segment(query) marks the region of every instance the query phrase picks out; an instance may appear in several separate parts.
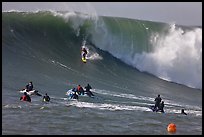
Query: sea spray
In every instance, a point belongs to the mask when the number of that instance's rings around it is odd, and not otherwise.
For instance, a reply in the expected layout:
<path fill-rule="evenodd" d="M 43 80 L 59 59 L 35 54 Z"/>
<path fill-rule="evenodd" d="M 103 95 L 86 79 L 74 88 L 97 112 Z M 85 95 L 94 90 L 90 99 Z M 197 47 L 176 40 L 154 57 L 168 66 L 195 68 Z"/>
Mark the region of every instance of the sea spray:
<path fill-rule="evenodd" d="M 200 28 L 193 27 L 186 29 L 184 26 L 184 30 L 181 26 L 177 27 L 175 24 L 171 25 L 161 26 L 160 30 L 155 30 L 154 26 L 145 25 L 149 27 L 144 27 L 144 23 L 136 21 L 133 23 L 127 20 L 126 25 L 123 25 L 123 20 L 119 19 L 114 19 L 117 21 L 112 21 L 116 26 L 106 26 L 109 25 L 114 25 L 109 22 L 105 24 L 106 28 L 103 28 L 107 34 L 99 36 L 94 34 L 92 40 L 96 46 L 103 50 L 107 51 L 119 59 L 143 72 L 145 71 L 165 80 L 185 85 L 193 88 L 197 88 L 202 89 L 202 29 Z"/>
<path fill-rule="evenodd" d="M 141 54 L 135 54 L 135 55 L 131 64 L 137 68 L 142 71 L 146 71 L 155 75 L 163 79 L 186 85 L 190 87 L 202 89 L 202 29 L 196 28 L 191 30 L 185 31 L 180 28 L 171 27 L 167 35 L 161 35 L 157 34 L 151 36 L 154 40 L 150 39 L 154 48 L 153 52 L 148 53 L 144 52 Z"/>

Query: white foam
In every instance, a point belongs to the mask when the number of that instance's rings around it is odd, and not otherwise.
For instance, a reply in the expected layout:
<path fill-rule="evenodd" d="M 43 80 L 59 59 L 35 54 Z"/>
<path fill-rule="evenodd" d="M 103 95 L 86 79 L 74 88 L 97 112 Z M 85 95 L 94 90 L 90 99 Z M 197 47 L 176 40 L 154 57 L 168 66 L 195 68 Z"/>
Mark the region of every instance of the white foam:
<path fill-rule="evenodd" d="M 152 33 L 149 28 L 146 32 L 150 35 L 149 42 L 152 46 L 153 50 L 149 52 L 138 53 L 135 47 L 140 46 L 134 38 L 134 32 L 129 31 L 129 37 L 126 36 L 122 29 L 116 34 L 106 33 L 108 32 L 108 28 L 103 21 L 100 21 L 101 26 L 96 26 L 97 30 L 93 31 L 93 36 L 92 41 L 95 45 L 101 49 L 109 52 L 115 57 L 136 68 L 143 72 L 148 72 L 162 79 L 185 85 L 194 88 L 202 89 L 202 28 L 195 28 L 187 31 L 173 24 L 169 28 L 169 33 Z M 116 24 L 120 30 L 120 23 L 115 18 Z M 144 29 L 148 28 L 143 25 Z"/>
<path fill-rule="evenodd" d="M 71 101 L 67 104 L 70 105 L 82 108 L 93 108 L 105 110 L 109 110 L 113 111 L 118 110 L 136 110 L 145 111 L 149 111 L 149 108 L 145 107 L 137 106 L 123 105 L 119 104 L 115 104 L 101 103 L 95 103 L 83 102 L 75 101 Z"/>
<path fill-rule="evenodd" d="M 3 106 L 5 108 L 23 108 L 19 105 L 13 104 L 8 104 Z"/>
<path fill-rule="evenodd" d="M 51 62 L 53 64 L 58 65 L 62 67 L 77 73 L 79 73 L 79 72 L 73 69 L 72 68 L 65 65 L 57 61 L 51 60 L 48 61 Z"/>
<path fill-rule="evenodd" d="M 97 93 L 100 94 L 111 96 L 120 97 L 131 99 L 141 100 L 146 101 L 154 101 L 154 98 L 142 96 L 137 96 L 133 94 L 120 93 L 111 91 L 96 89 L 92 89 L 92 91 Z"/>
<path fill-rule="evenodd" d="M 88 46 L 86 44 L 86 40 L 84 40 L 83 39 L 81 48 L 85 48 L 87 51 L 86 59 L 91 60 L 101 60 L 104 58 L 97 53 L 97 52 L 90 50 Z"/>
<path fill-rule="evenodd" d="M 157 33 L 152 35 L 151 40 L 150 40 L 154 48 L 154 51 L 150 53 L 143 52 L 142 54 L 135 54 L 133 58 L 128 57 L 124 59 L 127 63 L 132 65 L 141 71 L 145 71 L 153 74 L 164 80 L 170 81 L 185 85 L 193 88 L 197 88 L 202 89 L 202 29 L 198 28 L 190 31 L 185 32 L 180 28 L 176 29 L 176 28 L 172 26 L 168 34 L 164 36 L 162 36 Z"/>
<path fill-rule="evenodd" d="M 137 106 L 136 107 L 128 106 L 124 106 L 125 107 L 127 107 L 127 110 L 137 110 L 141 109 L 142 111 L 146 111 L 146 109 L 140 107 L 146 107 L 149 112 L 151 110 L 147 107 L 154 105 L 154 98 L 150 97 L 140 96 L 138 96 L 131 94 L 122 93 L 110 91 L 97 89 L 92 89 L 92 91 L 99 94 L 111 96 L 116 97 L 118 97 L 130 99 L 132 100 L 128 102 L 135 105 L 133 106 Z M 180 102 L 176 102 L 171 100 L 165 99 L 163 99 L 165 106 L 165 112 L 170 113 L 181 113 L 181 109 L 184 108 L 189 114 L 193 114 L 198 116 L 202 115 L 202 108 L 198 106 L 196 106 L 185 104 Z M 127 102 L 121 102 L 120 100 L 120 103 L 129 103 Z M 137 101 L 132 101 L 133 98 L 133 100 L 135 99 Z M 145 103 L 148 102 L 152 102 L 152 104 L 150 103 Z M 113 101 L 110 102 L 114 102 L 114 98 L 113 100 Z M 116 101 L 115 101 L 116 104 L 118 102 Z M 117 105 L 114 107 L 116 107 Z M 122 106 L 123 108 L 123 104 Z"/>

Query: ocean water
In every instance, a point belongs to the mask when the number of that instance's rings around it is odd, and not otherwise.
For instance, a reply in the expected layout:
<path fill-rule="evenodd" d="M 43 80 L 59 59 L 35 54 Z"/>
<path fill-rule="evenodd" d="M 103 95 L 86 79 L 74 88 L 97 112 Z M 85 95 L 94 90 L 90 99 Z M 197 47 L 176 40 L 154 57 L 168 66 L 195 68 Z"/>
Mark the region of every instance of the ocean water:
<path fill-rule="evenodd" d="M 174 24 L 169 24 L 139 20 L 114 17 L 96 16 L 91 16 L 83 13 L 46 11 L 30 12 L 21 12 L 13 11 L 11 12 L 2 12 L 2 134 L 39 135 L 148 135 L 164 135 L 168 134 L 183 135 L 198 135 L 202 134 L 202 27 L 180 26 Z M 34 88 L 44 95 L 46 92 L 51 97 L 51 101 L 47 103 L 42 102 L 42 97 L 36 96 L 31 96 L 32 103 L 19 101 L 19 97 L 23 94 L 18 91 L 23 89 L 29 81 L 33 82 Z M 72 100 L 67 98 L 66 91 L 78 85 L 86 86 L 89 83 L 92 87 L 92 91 L 95 97 L 91 98 L 84 96 L 79 96 L 79 100 Z M 153 112 L 149 107 L 154 104 L 154 99 L 159 93 L 165 105 L 164 109 L 165 113 L 159 113 Z M 82 44 L 88 49 L 88 58 L 87 63 L 82 63 L 80 52 Z M 167 126 L 171 123 L 176 124 L 177 130 L 175 133 L 168 133 Z M 185 109 L 186 115 L 180 114 L 181 109 Z"/>

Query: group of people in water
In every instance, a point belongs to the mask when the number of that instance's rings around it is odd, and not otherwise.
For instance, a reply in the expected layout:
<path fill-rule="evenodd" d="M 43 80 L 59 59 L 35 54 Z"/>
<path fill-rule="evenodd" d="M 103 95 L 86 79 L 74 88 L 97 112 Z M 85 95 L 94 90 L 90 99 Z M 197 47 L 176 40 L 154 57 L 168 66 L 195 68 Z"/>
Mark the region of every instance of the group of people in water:
<path fill-rule="evenodd" d="M 86 94 L 90 97 L 94 96 L 94 94 L 89 90 L 92 89 L 92 88 L 88 83 L 87 86 L 86 85 L 85 90 L 80 86 L 82 85 L 78 85 L 77 88 L 73 88 L 73 90 L 72 88 L 73 94 L 72 93 L 70 98 L 73 99 L 78 99 L 79 94 L 80 95 L 82 95 Z"/>
<path fill-rule="evenodd" d="M 72 91 L 74 91 L 74 94 L 72 94 L 71 98 L 76 99 L 78 99 L 78 95 L 84 95 L 84 94 L 86 91 L 86 93 L 89 97 L 94 96 L 92 92 L 89 90 L 93 88 L 89 85 L 89 84 L 85 87 L 85 91 L 84 90 L 79 84 L 77 87 L 78 88 L 73 88 Z M 26 90 L 26 92 L 24 92 L 24 95 L 20 97 L 20 100 L 25 101 L 31 102 L 31 99 L 29 95 L 27 94 L 28 92 L 33 90 L 33 85 L 32 81 L 28 83 L 25 88 Z M 85 47 L 83 45 L 81 50 L 83 58 L 85 59 L 87 53 L 88 53 Z M 50 97 L 49 97 L 46 92 L 45 96 L 43 96 L 43 101 L 49 102 L 50 101 Z M 39 94 L 37 90 L 35 90 L 35 94 L 39 96 L 41 96 L 43 95 Z"/>
<path fill-rule="evenodd" d="M 71 99 L 78 99 L 78 96 L 81 95 L 87 94 L 89 97 L 93 97 L 95 95 L 89 90 L 93 88 L 88 84 L 87 85 L 87 86 L 86 85 L 85 90 L 79 85 L 78 84 L 77 88 L 73 88 L 72 91 L 75 92 L 71 95 Z M 32 82 L 30 82 L 26 85 L 26 89 L 25 87 L 26 92 L 24 92 L 24 95 L 20 97 L 20 100 L 25 101 L 31 102 L 31 98 L 28 94 L 29 92 L 33 90 L 33 86 Z M 49 102 L 50 100 L 50 98 L 46 92 L 45 95 L 43 97 L 43 101 L 45 102 Z M 43 96 L 37 92 L 35 94 L 39 96 Z"/>
<path fill-rule="evenodd" d="M 28 101 L 28 102 L 31 102 L 31 97 L 27 94 L 27 92 L 24 92 L 24 95 L 20 97 L 20 100 L 22 100 L 22 101 Z M 50 101 L 50 97 L 47 95 L 47 93 L 43 96 L 43 101 L 48 102 Z M 29 92 L 29 91 L 28 91 Z"/>
<path fill-rule="evenodd" d="M 155 104 L 153 110 L 154 111 L 159 112 L 159 111 L 163 113 L 164 113 L 164 101 L 160 101 L 162 100 L 159 94 L 155 99 L 154 102 L 155 100 Z"/>
<path fill-rule="evenodd" d="M 159 95 L 155 98 L 154 102 L 155 100 L 155 104 L 152 108 L 153 112 L 160 112 L 164 113 L 164 101 L 160 101 L 162 100 L 160 96 L 160 94 L 157 94 Z M 188 114 L 184 112 L 184 109 L 181 109 L 181 114 L 187 115 Z"/>
<path fill-rule="evenodd" d="M 21 99 L 19 100 L 31 102 L 31 100 L 30 96 L 26 93 L 33 90 L 33 86 L 32 82 L 29 82 L 26 86 L 25 90 L 27 91 L 23 93 L 25 94 L 19 98 Z"/>
<path fill-rule="evenodd" d="M 29 82 L 26 86 L 25 88 L 26 92 L 24 92 L 24 95 L 20 97 L 20 100 L 25 101 L 31 102 L 31 98 L 28 94 L 29 92 L 33 90 L 33 83 L 31 82 Z M 45 95 L 43 97 L 43 101 L 48 102 L 50 101 L 50 98 L 46 92 Z M 43 95 L 39 94 L 37 90 L 33 91 L 35 92 L 35 95 L 41 96 Z"/>
<path fill-rule="evenodd" d="M 95 95 L 89 90 L 92 89 L 92 88 L 88 83 L 87 86 L 83 87 L 85 88 L 85 91 L 81 85 L 78 85 L 77 88 L 74 88 L 72 89 L 73 93 L 70 98 L 73 99 L 78 99 L 79 97 L 79 95 L 83 95 L 86 94 L 90 97 L 92 97 Z M 153 106 L 151 106 L 151 108 L 153 111 L 154 112 L 160 112 L 164 113 L 164 100 L 163 102 L 160 96 L 160 94 L 157 94 L 159 95 L 155 98 L 154 102 L 155 100 L 155 105 Z M 33 90 L 33 86 L 32 82 L 29 82 L 26 86 L 26 92 L 24 92 L 24 95 L 20 97 L 20 100 L 25 101 L 31 102 L 31 100 L 30 96 L 26 93 Z M 43 101 L 48 102 L 50 101 L 50 98 L 47 93 L 43 96 L 43 97 Z M 181 114 L 187 115 L 188 114 L 184 112 L 184 109 L 181 109 Z M 38 93 L 36 93 L 37 95 L 42 96 Z"/>

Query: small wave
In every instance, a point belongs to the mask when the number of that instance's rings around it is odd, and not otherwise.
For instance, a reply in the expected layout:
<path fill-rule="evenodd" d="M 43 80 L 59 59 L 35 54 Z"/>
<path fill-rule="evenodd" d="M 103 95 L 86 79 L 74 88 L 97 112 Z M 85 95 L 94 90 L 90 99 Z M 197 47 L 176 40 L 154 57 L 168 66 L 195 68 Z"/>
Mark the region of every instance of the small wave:
<path fill-rule="evenodd" d="M 70 105 L 82 108 L 95 108 L 105 110 L 103 109 L 108 110 L 114 111 L 117 110 L 137 110 L 144 111 L 148 111 L 150 110 L 146 107 L 136 106 L 124 105 L 116 104 L 100 103 L 94 103 L 84 102 L 72 101 L 71 103 L 71 101 L 66 105 Z"/>

